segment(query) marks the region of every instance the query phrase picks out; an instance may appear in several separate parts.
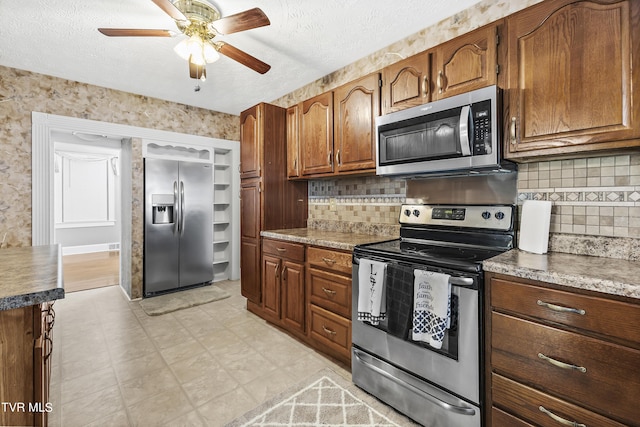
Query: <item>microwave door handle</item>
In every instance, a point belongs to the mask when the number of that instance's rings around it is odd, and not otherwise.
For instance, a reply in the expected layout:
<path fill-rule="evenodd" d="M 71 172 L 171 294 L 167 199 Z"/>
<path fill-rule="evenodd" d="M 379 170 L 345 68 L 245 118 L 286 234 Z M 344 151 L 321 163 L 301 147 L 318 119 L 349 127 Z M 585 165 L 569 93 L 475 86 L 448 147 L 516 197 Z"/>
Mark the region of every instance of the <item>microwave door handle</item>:
<path fill-rule="evenodd" d="M 470 156 L 471 154 L 470 148 L 469 131 L 469 125 L 470 105 L 465 105 L 467 106 L 462 107 L 460 115 L 459 128 L 461 151 L 462 156 Z"/>

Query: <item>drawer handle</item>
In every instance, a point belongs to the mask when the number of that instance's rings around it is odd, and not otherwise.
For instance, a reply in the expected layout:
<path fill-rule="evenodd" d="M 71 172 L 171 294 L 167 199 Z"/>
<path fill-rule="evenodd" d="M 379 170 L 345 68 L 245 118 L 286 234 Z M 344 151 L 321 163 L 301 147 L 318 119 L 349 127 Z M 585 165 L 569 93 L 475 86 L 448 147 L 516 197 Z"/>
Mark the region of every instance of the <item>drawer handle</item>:
<path fill-rule="evenodd" d="M 336 261 L 335 259 L 331 259 L 324 257 L 322 257 L 322 260 L 326 263 L 332 265 L 336 263 Z"/>
<path fill-rule="evenodd" d="M 538 353 L 538 357 L 541 359 L 546 361 L 555 366 L 565 369 L 570 369 L 579 371 L 583 373 L 586 373 L 587 369 L 584 367 L 566 363 L 556 360 L 547 356 L 542 353 Z"/>
<path fill-rule="evenodd" d="M 276 247 L 276 250 L 280 252 L 285 252 L 288 250 L 285 248 Z"/>
<path fill-rule="evenodd" d="M 561 312 L 575 313 L 576 314 L 585 315 L 586 311 L 582 309 L 578 309 L 574 308 L 561 306 L 549 303 L 539 300 L 537 300 L 537 305 L 543 306 L 550 309 L 554 311 Z"/>
<path fill-rule="evenodd" d="M 325 326 L 323 325 L 322 327 L 324 332 L 330 335 L 336 335 L 336 331 L 334 331 L 330 329 L 329 329 Z"/>
<path fill-rule="evenodd" d="M 336 291 L 328 289 L 324 287 L 322 287 L 322 290 L 328 295 L 332 296 L 336 294 Z"/>
<path fill-rule="evenodd" d="M 578 427 L 586 427 L 586 425 L 581 423 L 578 423 L 574 421 L 570 421 L 557 415 L 543 407 L 544 406 L 539 406 L 539 410 L 543 413 L 547 415 L 554 420 L 562 424 L 567 426 Z"/>

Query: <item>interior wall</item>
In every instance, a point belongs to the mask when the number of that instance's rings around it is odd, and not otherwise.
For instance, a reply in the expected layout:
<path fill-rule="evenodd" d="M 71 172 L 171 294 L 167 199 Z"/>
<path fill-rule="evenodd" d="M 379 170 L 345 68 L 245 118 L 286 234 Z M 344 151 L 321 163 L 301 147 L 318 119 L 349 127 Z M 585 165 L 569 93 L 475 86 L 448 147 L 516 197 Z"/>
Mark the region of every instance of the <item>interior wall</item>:
<path fill-rule="evenodd" d="M 238 141 L 239 137 L 239 120 L 237 116 L 202 109 L 48 76 L 0 66 L 0 167 L 0 239 L 4 237 L 3 247 L 31 245 L 31 115 L 32 111 L 128 125 Z M 142 152 L 133 152 L 133 161 L 142 163 Z"/>

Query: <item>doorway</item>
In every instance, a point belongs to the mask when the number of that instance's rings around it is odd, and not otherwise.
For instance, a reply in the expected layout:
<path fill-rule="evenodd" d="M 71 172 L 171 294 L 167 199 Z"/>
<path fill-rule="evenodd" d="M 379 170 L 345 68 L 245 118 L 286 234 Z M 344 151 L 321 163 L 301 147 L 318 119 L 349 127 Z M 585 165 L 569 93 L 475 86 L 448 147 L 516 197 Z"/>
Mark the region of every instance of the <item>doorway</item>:
<path fill-rule="evenodd" d="M 122 140 L 116 137 L 75 131 L 52 131 L 54 150 L 54 214 L 55 222 L 54 243 L 59 244 L 62 250 L 64 283 L 66 292 L 86 290 L 101 287 L 119 285 L 120 275 L 121 199 L 120 161 L 122 148 Z"/>

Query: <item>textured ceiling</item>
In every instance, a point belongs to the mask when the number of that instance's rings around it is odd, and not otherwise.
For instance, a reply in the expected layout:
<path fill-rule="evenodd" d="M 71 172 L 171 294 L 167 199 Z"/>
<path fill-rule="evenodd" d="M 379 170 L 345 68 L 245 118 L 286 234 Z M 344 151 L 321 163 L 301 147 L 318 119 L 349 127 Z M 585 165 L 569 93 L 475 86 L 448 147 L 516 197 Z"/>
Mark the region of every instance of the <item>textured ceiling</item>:
<path fill-rule="evenodd" d="M 259 102 L 273 100 L 473 5 L 480 0 L 400 0 L 395 2 L 376 0 L 219 0 L 213 2 L 224 17 L 255 7 L 261 8 L 272 22 L 269 26 L 217 38 L 247 52 L 272 66 L 268 73 L 261 75 L 225 57 L 207 67 L 208 80 L 200 85 L 201 91 L 194 91 L 197 81 L 189 78 L 188 65 L 173 52 L 173 48 L 185 35 L 172 38 L 108 38 L 97 32 L 97 27 L 176 29 L 175 22 L 150 0 L 0 0 L 0 65 L 11 67 L 228 113 L 235 114 Z"/>

